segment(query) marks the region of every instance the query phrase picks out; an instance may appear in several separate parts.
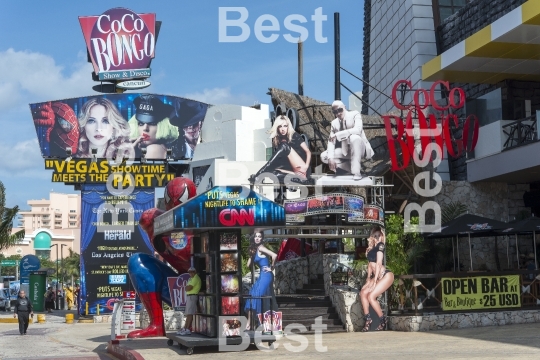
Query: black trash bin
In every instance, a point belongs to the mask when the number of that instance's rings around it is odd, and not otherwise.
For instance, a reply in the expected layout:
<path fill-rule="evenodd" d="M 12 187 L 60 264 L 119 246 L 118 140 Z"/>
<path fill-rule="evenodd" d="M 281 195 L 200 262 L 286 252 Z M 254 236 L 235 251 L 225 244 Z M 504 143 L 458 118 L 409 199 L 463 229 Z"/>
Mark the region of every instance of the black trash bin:
<path fill-rule="evenodd" d="M 65 309 L 65 300 L 63 296 L 58 296 L 57 302 L 56 303 L 57 307 L 56 310 L 61 310 Z"/>

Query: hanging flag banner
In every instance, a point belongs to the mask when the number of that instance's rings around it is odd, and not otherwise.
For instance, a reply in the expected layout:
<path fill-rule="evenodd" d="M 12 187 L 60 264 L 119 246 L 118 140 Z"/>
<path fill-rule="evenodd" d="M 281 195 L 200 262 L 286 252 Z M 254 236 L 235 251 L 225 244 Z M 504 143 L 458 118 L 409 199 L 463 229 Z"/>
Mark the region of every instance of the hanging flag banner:
<path fill-rule="evenodd" d="M 444 311 L 482 309 L 513 308 L 521 306 L 521 291 L 519 275 L 507 275 L 503 276 L 484 276 L 461 278 L 441 278 L 442 294 L 442 307 Z"/>
<path fill-rule="evenodd" d="M 363 196 L 340 193 L 333 193 L 320 196 L 311 196 L 303 199 L 295 200 L 285 200 L 284 205 L 287 223 L 303 223 L 305 220 L 305 216 L 325 214 L 348 214 L 348 222 L 356 222 L 367 223 L 372 222 L 384 225 L 384 212 L 381 207 L 374 205 L 365 205 L 365 200 Z"/>

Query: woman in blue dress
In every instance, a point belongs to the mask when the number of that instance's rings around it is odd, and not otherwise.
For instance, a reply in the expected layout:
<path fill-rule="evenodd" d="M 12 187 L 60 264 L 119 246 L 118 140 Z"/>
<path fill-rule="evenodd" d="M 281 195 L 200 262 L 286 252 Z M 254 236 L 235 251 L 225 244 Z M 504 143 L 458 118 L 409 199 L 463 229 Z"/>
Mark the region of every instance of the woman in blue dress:
<path fill-rule="evenodd" d="M 251 270 L 253 279 L 254 273 L 254 265 L 256 264 L 260 270 L 260 275 L 251 288 L 250 295 L 254 297 L 270 296 L 272 298 L 260 299 L 247 299 L 245 309 L 248 315 L 248 324 L 245 329 L 249 330 L 251 323 L 251 316 L 256 316 L 270 310 L 277 311 L 278 307 L 274 292 L 273 284 L 274 278 L 273 272 L 275 262 L 277 258 L 276 254 L 268 249 L 262 244 L 264 237 L 263 232 L 256 232 L 250 236 L 250 257 L 247 264 Z"/>

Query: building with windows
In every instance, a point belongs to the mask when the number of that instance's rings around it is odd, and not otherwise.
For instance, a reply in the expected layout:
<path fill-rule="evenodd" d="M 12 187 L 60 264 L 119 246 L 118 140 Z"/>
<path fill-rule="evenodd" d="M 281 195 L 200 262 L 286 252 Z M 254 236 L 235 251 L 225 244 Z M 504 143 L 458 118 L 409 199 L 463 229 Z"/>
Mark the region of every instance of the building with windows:
<path fill-rule="evenodd" d="M 537 127 L 537 114 L 540 108 L 540 61 L 538 56 L 540 43 L 540 0 L 365 0 L 364 49 L 363 79 L 374 87 L 364 86 L 361 96 L 370 105 L 361 107 L 364 114 L 385 114 L 395 109 L 390 97 L 394 83 L 400 79 L 410 80 L 414 89 L 429 89 L 436 80 L 448 81 L 451 87 L 462 87 L 468 97 L 464 107 L 455 113 L 461 121 L 452 135 L 461 139 L 461 128 L 468 115 L 475 114 L 479 120 L 479 139 L 474 151 L 457 158 L 449 158 L 445 148 L 445 161 L 436 170 L 443 178 L 443 189 L 434 199 L 442 206 L 456 200 L 467 205 L 470 213 L 505 221 L 540 214 L 540 158 L 536 155 L 540 149 Z M 444 103 L 448 102 L 449 92 L 441 87 L 437 87 L 436 99 Z M 493 269 L 493 248 L 485 251 L 486 257 L 478 260 Z M 412 103 L 412 92 L 406 94 L 403 103 Z M 464 250 L 462 260 L 469 256 Z M 486 246 L 478 241 L 477 247 Z"/>
<path fill-rule="evenodd" d="M 25 232 L 25 238 L 15 246 L 8 249 L 3 252 L 4 256 L 8 256 L 17 254 L 23 256 L 29 254 L 33 254 L 42 258 L 48 258 L 54 261 L 56 260 L 56 250 L 52 245 L 58 244 L 58 256 L 69 254 L 68 247 L 79 254 L 80 250 L 80 217 L 81 199 L 80 194 L 67 194 L 51 192 L 48 199 L 34 200 L 29 200 L 27 203 L 30 209 L 19 212 L 19 226 L 13 229 L 13 233 L 24 228 Z"/>

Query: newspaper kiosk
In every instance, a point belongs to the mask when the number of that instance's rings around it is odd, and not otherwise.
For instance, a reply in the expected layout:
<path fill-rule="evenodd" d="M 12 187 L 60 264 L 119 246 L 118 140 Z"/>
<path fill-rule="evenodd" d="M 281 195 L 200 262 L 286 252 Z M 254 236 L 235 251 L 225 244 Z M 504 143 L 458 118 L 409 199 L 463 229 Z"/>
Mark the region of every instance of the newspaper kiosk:
<path fill-rule="evenodd" d="M 193 319 L 191 335 L 185 336 L 178 335 L 174 332 L 167 333 L 168 345 L 172 346 L 176 342 L 182 347 L 187 347 L 187 354 L 191 355 L 195 347 L 203 346 L 236 345 L 244 344 L 244 349 L 250 344 L 257 342 L 266 342 L 269 346 L 282 334 L 281 327 L 276 328 L 273 316 L 269 331 L 256 331 L 252 324 L 247 332 L 239 318 L 244 315 L 244 304 L 249 295 L 243 294 L 242 290 L 241 257 L 241 234 L 258 229 L 285 228 L 285 212 L 283 207 L 265 198 L 248 188 L 239 186 L 216 187 L 157 217 L 154 222 L 155 236 L 167 236 L 171 239 L 175 238 L 175 233 L 189 231 L 193 233 L 192 262 L 203 283 L 198 300 L 198 310 Z M 250 322 L 255 323 L 253 315 Z M 268 309 L 273 315 L 273 309 Z"/>

